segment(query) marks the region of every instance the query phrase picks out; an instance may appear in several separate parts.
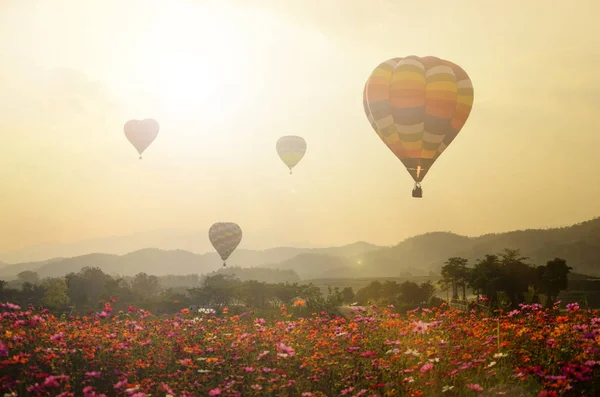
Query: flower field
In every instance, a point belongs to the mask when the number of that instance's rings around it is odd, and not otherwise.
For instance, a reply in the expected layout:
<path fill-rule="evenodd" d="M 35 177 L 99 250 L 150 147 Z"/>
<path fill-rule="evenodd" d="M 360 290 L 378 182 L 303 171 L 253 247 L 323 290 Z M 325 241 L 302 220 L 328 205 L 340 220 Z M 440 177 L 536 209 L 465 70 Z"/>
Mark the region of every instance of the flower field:
<path fill-rule="evenodd" d="M 271 319 L 258 318 L 251 313 L 232 315 L 225 309 L 219 314 L 191 313 L 186 309 L 176 315 L 157 317 L 143 310 L 130 307 L 128 312 L 115 312 L 107 302 L 102 311 L 88 316 L 59 319 L 45 310 L 27 309 L 6 302 L 0 308 L 0 391 L 5 396 L 281 396 L 569 396 L 600 396 L 600 316 L 571 303 L 568 313 L 560 314 L 557 309 L 544 311 L 539 305 L 525 305 L 496 319 L 479 312 L 462 312 L 445 307 L 414 310 L 405 315 L 398 315 L 389 308 L 358 309 L 348 317 L 334 317 L 324 313 L 315 313 L 305 318 L 296 318 L 295 307 L 283 308 Z"/>

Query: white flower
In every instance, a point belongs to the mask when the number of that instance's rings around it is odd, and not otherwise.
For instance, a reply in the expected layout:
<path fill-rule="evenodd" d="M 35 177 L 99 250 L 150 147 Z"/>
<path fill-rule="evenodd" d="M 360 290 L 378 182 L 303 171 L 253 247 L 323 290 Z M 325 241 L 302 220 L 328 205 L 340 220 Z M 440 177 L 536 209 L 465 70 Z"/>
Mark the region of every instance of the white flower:
<path fill-rule="evenodd" d="M 497 353 L 492 357 L 497 358 L 502 358 L 508 356 L 508 354 L 506 353 Z"/>
<path fill-rule="evenodd" d="M 409 382 L 407 383 L 411 383 L 414 382 L 414 378 L 411 376 L 409 377 L 404 379 L 404 381 Z"/>
<path fill-rule="evenodd" d="M 437 358 L 429 359 L 428 361 L 432 363 L 434 362 L 437 363 L 440 361 L 439 358 L 435 357 Z"/>
<path fill-rule="evenodd" d="M 408 349 L 403 353 L 407 355 L 412 355 L 419 358 L 420 354 L 417 350 L 410 349 Z"/>
<path fill-rule="evenodd" d="M 388 354 L 397 354 L 401 351 L 397 348 L 395 348 L 390 350 L 389 350 L 385 353 Z"/>
<path fill-rule="evenodd" d="M 497 362 L 495 361 L 490 362 L 487 366 L 487 368 L 490 368 L 497 364 Z"/>
<path fill-rule="evenodd" d="M 199 372 L 197 373 L 207 373 L 211 372 L 211 370 L 201 369 L 197 371 Z"/>
<path fill-rule="evenodd" d="M 446 392 L 451 390 L 455 387 L 453 386 L 449 386 L 447 385 L 443 387 L 442 392 Z"/>

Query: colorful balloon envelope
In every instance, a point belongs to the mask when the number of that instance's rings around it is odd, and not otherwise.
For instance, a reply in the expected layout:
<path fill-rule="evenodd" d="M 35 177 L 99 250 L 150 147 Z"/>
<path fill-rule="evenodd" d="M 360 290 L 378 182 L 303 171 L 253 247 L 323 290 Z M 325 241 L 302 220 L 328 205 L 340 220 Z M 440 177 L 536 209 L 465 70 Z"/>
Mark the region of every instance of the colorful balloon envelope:
<path fill-rule="evenodd" d="M 124 124 L 124 131 L 127 138 L 139 153 L 139 159 L 142 159 L 142 154 L 147 148 L 157 137 L 159 130 L 159 123 L 153 119 L 145 119 L 143 120 L 130 120 Z"/>
<path fill-rule="evenodd" d="M 376 67 L 366 82 L 363 93 L 363 106 L 369 122 L 377 134 L 402 163 L 415 181 L 412 197 L 421 197 L 422 193 L 420 183 L 429 171 L 434 163 L 456 137 L 463 127 L 471 111 L 474 99 L 473 85 L 467 73 L 459 66 L 449 61 L 431 56 L 421 57 L 409 56 L 402 58 L 395 58 L 385 61 Z"/>
<path fill-rule="evenodd" d="M 209 230 L 209 238 L 213 246 L 223 261 L 223 266 L 226 267 L 226 261 L 228 258 L 234 251 L 242 240 L 242 230 L 236 223 L 226 222 L 219 222 L 212 225 Z"/>
<path fill-rule="evenodd" d="M 306 142 L 301 136 L 284 136 L 279 138 L 276 144 L 276 149 L 278 154 L 281 159 L 288 167 L 292 175 L 292 168 L 295 167 L 304 156 L 307 148 Z"/>

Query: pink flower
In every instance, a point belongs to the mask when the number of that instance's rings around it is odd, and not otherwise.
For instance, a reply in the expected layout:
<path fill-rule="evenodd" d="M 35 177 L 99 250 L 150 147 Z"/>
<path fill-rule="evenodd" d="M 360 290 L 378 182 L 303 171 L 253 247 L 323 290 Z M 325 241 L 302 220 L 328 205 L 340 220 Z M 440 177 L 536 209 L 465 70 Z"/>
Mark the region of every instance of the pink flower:
<path fill-rule="evenodd" d="M 433 363 L 426 363 L 428 364 L 424 364 L 420 369 L 420 372 L 424 373 L 431 370 L 434 366 Z"/>
<path fill-rule="evenodd" d="M 424 334 L 427 329 L 429 324 L 424 322 L 420 320 L 417 322 L 413 322 L 412 324 L 413 328 L 413 332 L 416 333 L 420 334 Z"/>
<path fill-rule="evenodd" d="M 252 367 L 245 367 L 244 370 L 245 372 L 249 373 L 254 371 L 254 368 Z"/>
<path fill-rule="evenodd" d="M 175 392 L 171 389 L 170 388 L 167 384 L 161 382 L 161 386 L 166 393 L 173 395 L 175 395 Z"/>
<path fill-rule="evenodd" d="M 209 391 L 209 396 L 212 396 L 210 397 L 221 395 L 222 391 L 220 388 L 216 388 Z"/>
<path fill-rule="evenodd" d="M 254 384 L 250 386 L 253 390 L 259 391 L 263 389 L 262 385 Z"/>
<path fill-rule="evenodd" d="M 281 353 L 278 354 L 279 356 L 284 357 L 293 356 L 295 353 L 294 349 L 292 347 L 288 346 L 283 343 L 279 343 L 277 346 L 277 348 Z"/>
<path fill-rule="evenodd" d="M 45 378 L 43 385 L 45 387 L 58 387 L 59 385 L 59 383 L 57 381 L 57 377 L 53 376 L 47 376 L 49 377 Z"/>
<path fill-rule="evenodd" d="M 466 387 L 472 390 L 478 391 L 480 392 L 484 390 L 479 384 L 467 384 Z"/>

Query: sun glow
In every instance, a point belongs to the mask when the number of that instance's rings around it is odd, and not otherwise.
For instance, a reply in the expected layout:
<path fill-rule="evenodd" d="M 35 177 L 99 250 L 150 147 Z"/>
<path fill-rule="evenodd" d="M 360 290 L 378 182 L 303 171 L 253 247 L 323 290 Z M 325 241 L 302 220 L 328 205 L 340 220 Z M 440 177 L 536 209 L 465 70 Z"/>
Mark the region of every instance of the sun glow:
<path fill-rule="evenodd" d="M 259 42 L 253 33 L 255 26 L 247 16 L 248 11 L 218 2 L 199 2 L 169 1 L 168 5 L 156 10 L 161 16 L 144 37 L 143 43 L 136 50 L 142 66 L 137 72 L 136 77 L 146 91 L 157 100 L 159 112 L 166 117 L 179 120 L 196 118 L 220 120 L 234 112 L 239 112 L 252 99 L 260 85 L 260 79 L 256 78 L 264 67 L 265 60 L 255 56 Z"/>

